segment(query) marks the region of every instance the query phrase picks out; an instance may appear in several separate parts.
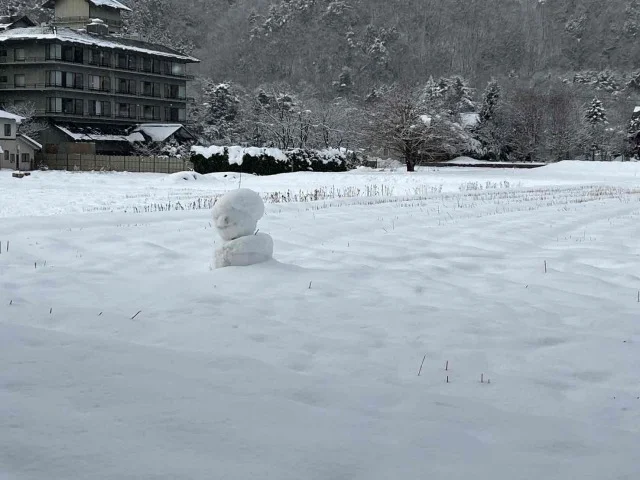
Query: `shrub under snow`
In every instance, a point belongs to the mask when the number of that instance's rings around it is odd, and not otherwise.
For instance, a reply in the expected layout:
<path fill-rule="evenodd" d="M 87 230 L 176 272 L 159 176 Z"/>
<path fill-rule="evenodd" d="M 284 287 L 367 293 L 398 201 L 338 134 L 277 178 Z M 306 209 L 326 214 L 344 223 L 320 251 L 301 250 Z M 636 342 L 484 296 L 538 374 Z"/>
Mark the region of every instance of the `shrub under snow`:
<path fill-rule="evenodd" d="M 193 166 L 196 172 L 204 174 L 208 173 L 233 171 L 264 175 L 269 175 L 297 171 L 335 172 L 348 170 L 356 154 L 343 148 L 319 150 L 297 149 L 283 151 L 275 148 L 266 148 L 231 146 L 227 147 L 217 146 L 204 147 L 200 146 L 195 146 L 191 148 Z"/>

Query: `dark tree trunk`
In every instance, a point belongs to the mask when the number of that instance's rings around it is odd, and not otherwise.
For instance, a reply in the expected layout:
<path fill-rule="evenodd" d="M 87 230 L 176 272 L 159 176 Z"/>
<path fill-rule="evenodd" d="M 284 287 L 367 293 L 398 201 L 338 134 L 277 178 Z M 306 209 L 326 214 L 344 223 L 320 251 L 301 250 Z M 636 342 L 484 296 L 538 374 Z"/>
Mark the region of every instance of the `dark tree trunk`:
<path fill-rule="evenodd" d="M 407 156 L 405 157 L 407 172 L 414 172 L 415 170 L 415 163 L 414 159 L 410 156 Z"/>

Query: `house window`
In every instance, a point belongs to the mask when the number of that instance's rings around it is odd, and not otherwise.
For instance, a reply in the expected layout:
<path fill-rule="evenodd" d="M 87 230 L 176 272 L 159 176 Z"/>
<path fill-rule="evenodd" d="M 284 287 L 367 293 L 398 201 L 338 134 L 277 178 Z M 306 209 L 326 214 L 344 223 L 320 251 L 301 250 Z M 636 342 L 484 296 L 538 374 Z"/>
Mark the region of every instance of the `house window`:
<path fill-rule="evenodd" d="M 5 161 L 9 161 L 10 157 L 10 152 L 7 150 L 5 150 L 4 153 L 4 159 Z"/>
<path fill-rule="evenodd" d="M 16 48 L 14 51 L 14 55 L 15 61 L 24 61 L 25 59 L 25 52 L 24 48 Z"/>
<path fill-rule="evenodd" d="M 23 74 L 17 74 L 15 75 L 14 76 L 14 83 L 15 87 L 25 87 L 25 75 Z"/>
<path fill-rule="evenodd" d="M 4 123 L 4 136 L 7 137 L 11 137 L 12 135 L 12 128 L 10 123 L 6 123 L 5 125 Z"/>
<path fill-rule="evenodd" d="M 24 153 L 22 154 L 21 155 L 21 162 L 24 163 L 30 163 L 30 157 L 29 153 Z"/>
<path fill-rule="evenodd" d="M 62 57 L 62 48 L 60 44 L 47 44 L 46 47 L 46 59 L 49 60 L 60 60 Z"/>

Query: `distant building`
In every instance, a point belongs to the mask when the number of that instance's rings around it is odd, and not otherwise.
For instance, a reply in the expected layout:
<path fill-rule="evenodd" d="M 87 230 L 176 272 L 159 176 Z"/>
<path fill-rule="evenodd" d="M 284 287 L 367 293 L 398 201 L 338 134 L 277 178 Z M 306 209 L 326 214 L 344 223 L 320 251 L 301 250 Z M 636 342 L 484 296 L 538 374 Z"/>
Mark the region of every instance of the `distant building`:
<path fill-rule="evenodd" d="M 37 24 L 27 16 L 17 15 L 9 15 L 7 16 L 0 16 L 0 31 L 17 28 L 23 28 L 37 26 Z"/>
<path fill-rule="evenodd" d="M 112 136 L 118 129 L 122 135 L 128 135 L 132 127 L 147 122 L 158 124 L 183 124 L 187 118 L 187 81 L 194 78 L 187 73 L 187 65 L 200 60 L 166 47 L 123 36 L 121 12 L 130 9 L 116 0 L 49 0 L 42 6 L 55 9 L 54 22 L 46 26 L 33 26 L 25 19 L 19 27 L 10 26 L 0 31 L 0 107 L 33 105 L 37 119 L 48 121 L 53 128 L 41 133 L 47 151 L 54 152 L 60 149 L 57 125 L 62 124 L 90 130 L 97 134 L 102 130 Z"/>
<path fill-rule="evenodd" d="M 22 122 L 24 118 L 10 113 L 0 109 L 0 168 L 8 168 L 18 170 L 28 170 L 33 168 L 33 163 L 36 151 L 41 150 L 42 146 L 29 137 L 17 133 L 17 125 Z"/>

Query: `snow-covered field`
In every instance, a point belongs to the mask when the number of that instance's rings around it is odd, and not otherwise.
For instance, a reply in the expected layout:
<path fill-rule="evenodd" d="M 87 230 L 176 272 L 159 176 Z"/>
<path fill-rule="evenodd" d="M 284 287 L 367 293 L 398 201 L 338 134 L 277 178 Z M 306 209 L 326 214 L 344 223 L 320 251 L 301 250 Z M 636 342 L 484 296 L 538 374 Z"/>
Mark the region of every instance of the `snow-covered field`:
<path fill-rule="evenodd" d="M 297 174 L 242 178 L 242 186 L 259 191 L 268 202 L 259 229 L 275 239 L 274 261 L 255 266 L 209 270 L 216 240 L 208 209 L 214 197 L 240 184 L 236 174 L 183 179 L 178 175 L 36 172 L 29 178 L 13 179 L 7 170 L 0 177 L 0 479 L 362 479 L 640 479 L 637 451 L 640 439 L 640 164 L 563 163 L 532 170 L 444 169 L 408 173 L 365 170 L 341 174 Z"/>

